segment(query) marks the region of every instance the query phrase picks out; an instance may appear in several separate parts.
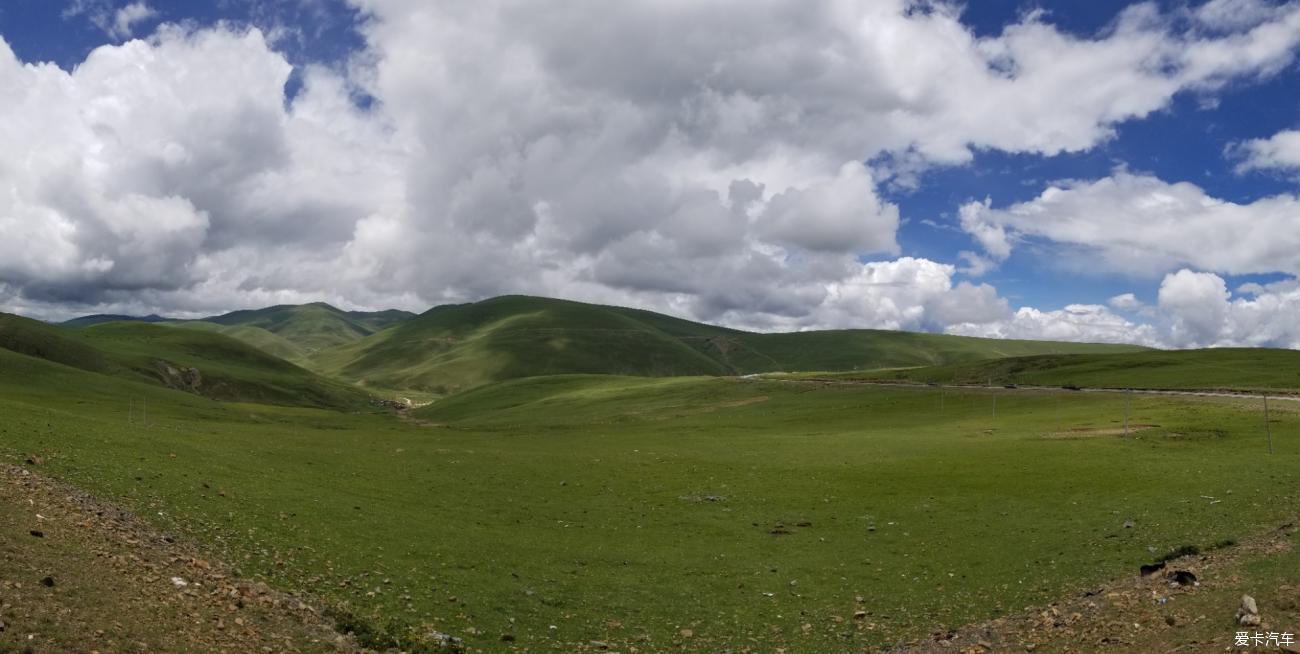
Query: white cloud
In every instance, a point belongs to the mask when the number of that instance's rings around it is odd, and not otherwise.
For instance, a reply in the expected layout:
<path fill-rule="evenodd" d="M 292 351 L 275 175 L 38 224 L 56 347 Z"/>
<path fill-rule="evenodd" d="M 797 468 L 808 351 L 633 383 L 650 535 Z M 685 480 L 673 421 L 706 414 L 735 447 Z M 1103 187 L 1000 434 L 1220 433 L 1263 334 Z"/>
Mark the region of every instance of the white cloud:
<path fill-rule="evenodd" d="M 1061 310 L 1043 311 L 1030 307 L 1021 308 L 1008 318 L 990 321 L 952 324 L 947 329 L 948 333 L 976 336 L 1098 342 L 1129 343 L 1166 348 L 1244 346 L 1300 349 L 1300 282 L 1293 278 L 1265 285 L 1255 284 L 1243 286 L 1235 297 L 1227 290 L 1225 281 L 1216 274 L 1183 269 L 1164 276 L 1159 287 L 1157 305 L 1143 306 L 1133 294 L 1123 294 L 1111 299 L 1110 305 L 1117 310 L 1139 312 L 1140 321 L 1129 320 L 1100 305 L 1070 305 Z"/>
<path fill-rule="evenodd" d="M 1012 242 L 1033 238 L 1057 246 L 1056 255 L 1073 258 L 1075 266 L 1098 272 L 1120 271 L 1154 276 L 1181 265 L 1228 274 L 1275 273 L 1300 274 L 1300 230 L 1295 229 L 1296 216 L 1300 214 L 1300 197 L 1284 194 L 1241 204 L 1215 199 L 1190 182 L 1169 183 L 1148 175 L 1132 174 L 1121 170 L 1109 177 L 1092 181 L 1066 181 L 1049 187 L 1033 200 L 995 209 L 987 202 L 971 202 L 961 208 L 962 225 L 995 259 L 1009 256 Z"/>
<path fill-rule="evenodd" d="M 1169 325 L 1169 338 L 1173 344 L 1183 346 L 1204 346 L 1214 344 L 1226 328 L 1229 295 L 1224 280 L 1215 274 L 1183 269 L 1165 277 L 1159 290 L 1158 307 L 1167 318 Z"/>
<path fill-rule="evenodd" d="M 1300 171 L 1300 130 L 1283 130 L 1266 139 L 1253 139 L 1230 147 L 1228 151 L 1230 155 L 1238 157 L 1242 160 L 1237 167 L 1238 172 L 1256 169 L 1278 169 Z"/>
<path fill-rule="evenodd" d="M 877 196 L 873 179 L 865 166 L 851 161 L 840 168 L 838 175 L 805 188 L 790 188 L 774 196 L 759 216 L 758 227 L 760 233 L 775 242 L 817 251 L 874 253 L 878 252 L 897 253 L 898 246 L 894 238 L 899 222 L 899 212 L 897 206 L 881 201 Z"/>
<path fill-rule="evenodd" d="M 962 323 L 951 325 L 945 330 L 950 334 L 1002 338 L 1138 344 L 1149 346 L 1163 345 L 1162 337 L 1152 325 L 1135 323 L 1113 313 L 1101 305 L 1071 304 L 1060 310 L 1043 311 L 1030 307 L 1021 307 L 1009 319 L 980 323 Z"/>
<path fill-rule="evenodd" d="M 1129 312 L 1136 311 L 1144 307 L 1144 304 L 1138 299 L 1134 293 L 1124 293 L 1110 298 L 1107 304 L 1112 308 L 1116 310 Z"/>
<path fill-rule="evenodd" d="M 948 3 L 840 1 L 578 2 L 549 5 L 511 0 L 440 4 L 414 0 L 358 0 L 366 46 L 341 73 L 306 67 L 303 91 L 289 102 L 283 93 L 291 66 L 256 29 L 163 27 L 147 39 L 99 48 L 72 71 L 22 62 L 0 45 L 0 227 L 21 237 L 0 254 L 6 307 L 61 303 L 201 312 L 279 301 L 323 299 L 353 306 L 417 308 L 511 291 L 625 303 L 757 327 L 872 326 L 934 329 L 1009 320 L 1010 310 L 992 287 L 954 280 L 955 267 L 915 257 L 862 264 L 862 255 L 898 255 L 899 209 L 881 196 L 878 185 L 934 166 L 967 163 L 978 148 L 1047 155 L 1085 150 L 1111 138 L 1117 125 L 1162 110 L 1179 91 L 1213 94 L 1224 81 L 1268 76 L 1290 61 L 1300 32 L 1300 5 L 1281 6 L 1265 20 L 1214 32 L 1140 4 L 1095 36 L 1068 35 L 1034 14 L 990 37 L 976 36 Z M 963 225 L 977 235 L 987 254 L 966 258 L 970 275 L 987 270 L 1035 229 L 988 205 L 963 211 Z M 1274 262 L 1294 263 L 1295 243 L 1256 239 L 1230 263 L 1264 249 Z M 136 2 L 110 17 L 116 33 L 135 31 L 149 6 Z M 363 93 L 374 99 L 363 110 L 350 99 Z M 80 0 L 87 16 L 104 4 Z M 1186 251 L 1210 257 L 1199 241 Z M 1291 208 L 1276 198 L 1278 216 Z"/>
<path fill-rule="evenodd" d="M 157 12 L 144 2 L 134 2 L 118 9 L 114 14 L 109 35 L 119 38 L 127 38 L 133 35 L 133 25 L 148 19 L 157 16 Z"/>
<path fill-rule="evenodd" d="M 135 26 L 159 15 L 157 11 L 142 0 L 135 1 L 120 7 L 115 8 L 110 0 L 74 0 L 61 12 L 64 18 L 83 16 L 110 37 L 119 40 L 134 36 Z"/>
<path fill-rule="evenodd" d="M 1209 0 L 1195 10 L 1195 19 L 1209 29 L 1232 31 L 1254 27 L 1274 17 L 1279 10 L 1278 6 L 1265 0 Z"/>

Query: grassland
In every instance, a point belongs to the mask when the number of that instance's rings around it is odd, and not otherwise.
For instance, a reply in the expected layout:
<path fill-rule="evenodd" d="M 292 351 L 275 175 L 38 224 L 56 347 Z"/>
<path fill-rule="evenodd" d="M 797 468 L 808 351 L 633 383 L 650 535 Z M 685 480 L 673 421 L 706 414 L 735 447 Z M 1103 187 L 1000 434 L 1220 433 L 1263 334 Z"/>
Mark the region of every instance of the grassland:
<path fill-rule="evenodd" d="M 212 545 L 247 574 L 288 590 L 303 590 L 413 644 L 431 629 L 460 636 L 476 650 L 584 651 L 599 640 L 615 650 L 843 651 L 880 645 L 1041 604 L 1109 579 L 1127 576 L 1158 554 L 1187 544 L 1206 545 L 1261 532 L 1295 516 L 1300 418 L 1288 404 L 1274 411 L 1275 455 L 1267 456 L 1259 407 L 1235 398 L 1132 397 L 1132 424 L 1151 426 L 1125 437 L 1116 434 L 1128 398 L 1119 395 L 903 388 L 690 377 L 661 379 L 565 376 L 507 381 L 445 399 L 402 420 L 388 414 L 226 403 L 0 350 L 0 453 L 11 459 L 39 453 L 44 471 L 132 505 L 163 527 Z M 128 397 L 149 397 L 151 425 L 127 423 Z"/>
<path fill-rule="evenodd" d="M 1300 388 L 1300 352 L 1291 350 L 1232 348 L 1175 351 L 1150 350 L 1138 352 L 1111 354 L 1072 354 L 1019 357 L 900 370 L 880 371 L 838 376 L 842 378 L 971 384 L 1077 385 L 1081 387 L 1104 388 L 1268 390 L 1293 391 Z"/>
<path fill-rule="evenodd" d="M 1142 349 L 1126 346 L 986 339 L 876 330 L 850 330 L 760 334 L 702 324 L 647 311 L 534 297 L 505 296 L 471 304 L 441 306 L 370 336 L 323 350 L 306 365 L 322 373 L 358 383 L 372 389 L 411 389 L 445 395 L 500 380 L 555 374 L 599 374 L 653 376 L 726 375 L 781 371 L 860 370 L 983 360 L 997 357 L 1049 353 L 1134 352 Z"/>
<path fill-rule="evenodd" d="M 100 383 L 117 383 L 106 378 L 158 384 L 215 399 L 351 409 L 366 405 L 368 395 L 349 385 L 315 374 L 233 338 L 201 330 L 179 329 L 140 322 L 109 322 L 82 329 L 62 328 L 16 316 L 0 313 L 0 350 L 14 353 L 104 375 Z M 69 389 L 69 399 L 76 396 L 76 389 Z"/>

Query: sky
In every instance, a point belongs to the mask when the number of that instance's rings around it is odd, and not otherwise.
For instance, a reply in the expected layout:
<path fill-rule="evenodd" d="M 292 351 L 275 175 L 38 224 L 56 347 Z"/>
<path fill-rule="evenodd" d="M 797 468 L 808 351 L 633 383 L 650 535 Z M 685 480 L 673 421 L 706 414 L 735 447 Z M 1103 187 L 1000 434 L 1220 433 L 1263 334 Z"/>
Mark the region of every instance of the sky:
<path fill-rule="evenodd" d="M 54 321 L 94 312 L 194 317 L 275 304 L 325 301 L 346 309 L 424 309 L 516 292 L 636 307 L 747 329 L 885 328 L 997 337 L 1138 343 L 1169 348 L 1228 346 L 1300 347 L 1300 1 L 1074 2 L 855 0 L 574 0 L 569 2 L 376 0 L 5 0 L 0 14 L 0 310 Z"/>

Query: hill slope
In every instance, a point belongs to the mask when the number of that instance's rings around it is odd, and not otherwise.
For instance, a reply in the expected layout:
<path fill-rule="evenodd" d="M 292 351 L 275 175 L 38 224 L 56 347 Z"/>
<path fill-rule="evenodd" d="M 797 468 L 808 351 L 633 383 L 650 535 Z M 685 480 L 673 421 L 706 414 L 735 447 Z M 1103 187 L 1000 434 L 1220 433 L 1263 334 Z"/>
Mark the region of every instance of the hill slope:
<path fill-rule="evenodd" d="M 61 326 L 70 327 L 86 327 L 109 322 L 139 322 L 154 323 L 167 321 L 168 319 L 157 315 L 139 316 L 135 316 L 111 314 L 95 314 L 74 318 L 60 323 Z"/>
<path fill-rule="evenodd" d="M 221 400 L 261 402 L 275 404 L 343 408 L 360 407 L 367 401 L 365 394 L 345 384 L 324 378 L 225 335 L 135 322 L 106 323 L 82 329 L 63 328 L 12 315 L 0 313 L 0 348 L 27 357 L 132 381 L 142 381 Z"/>
<path fill-rule="evenodd" d="M 278 305 L 261 309 L 239 311 L 201 319 L 205 322 L 225 326 L 238 326 L 259 328 L 276 335 L 308 353 L 362 338 L 391 325 L 415 316 L 408 312 L 393 310 L 377 312 L 354 312 L 344 311 L 324 303 L 313 303 L 301 305 Z"/>
<path fill-rule="evenodd" d="M 441 306 L 371 336 L 328 349 L 314 356 L 310 365 L 318 371 L 378 389 L 415 389 L 446 393 L 505 379 L 552 374 L 603 374 L 647 376 L 720 375 L 807 370 L 847 370 L 929 365 L 1028 354 L 1138 351 L 1141 347 L 1004 340 L 873 330 L 850 330 L 772 334 L 759 334 L 708 325 L 641 310 L 525 296 L 505 296 L 470 304 Z"/>
<path fill-rule="evenodd" d="M 1216 348 L 1212 349 L 1169 351 L 1152 350 L 1126 353 L 1027 356 L 895 371 L 880 371 L 862 376 L 874 379 L 903 379 L 915 381 L 966 384 L 982 384 L 1073 385 L 1098 388 L 1191 389 L 1300 389 L 1300 351 L 1251 348 Z"/>

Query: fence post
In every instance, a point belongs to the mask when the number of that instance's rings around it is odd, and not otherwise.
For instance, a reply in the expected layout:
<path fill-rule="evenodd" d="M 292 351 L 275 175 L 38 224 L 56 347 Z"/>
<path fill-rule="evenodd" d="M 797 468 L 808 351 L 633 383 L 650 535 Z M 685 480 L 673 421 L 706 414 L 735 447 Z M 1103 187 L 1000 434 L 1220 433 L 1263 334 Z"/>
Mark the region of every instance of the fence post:
<path fill-rule="evenodd" d="M 1270 455 L 1274 453 L 1271 433 L 1271 426 L 1269 418 L 1267 391 L 1264 394 L 1264 415 L 1268 444 L 1268 450 Z"/>

